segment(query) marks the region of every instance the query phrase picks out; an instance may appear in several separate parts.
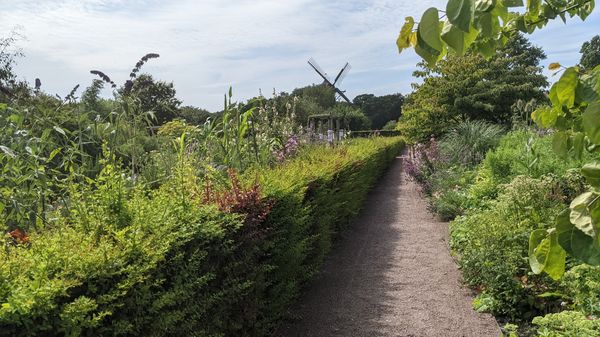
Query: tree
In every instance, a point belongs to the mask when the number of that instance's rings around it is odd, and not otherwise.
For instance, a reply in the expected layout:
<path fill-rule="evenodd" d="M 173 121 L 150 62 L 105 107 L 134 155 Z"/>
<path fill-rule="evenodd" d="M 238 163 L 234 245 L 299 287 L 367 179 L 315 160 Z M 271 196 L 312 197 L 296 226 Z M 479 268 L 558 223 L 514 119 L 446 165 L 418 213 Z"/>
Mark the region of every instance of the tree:
<path fill-rule="evenodd" d="M 151 75 L 147 74 L 141 74 L 134 79 L 128 95 L 136 98 L 139 103 L 140 112 L 154 111 L 155 123 L 161 125 L 173 119 L 178 116 L 179 108 L 181 101 L 176 98 L 176 91 L 172 82 L 168 83 L 163 81 L 155 81 Z M 123 88 L 121 92 L 128 89 Z"/>
<path fill-rule="evenodd" d="M 362 109 L 364 113 L 370 120 L 373 129 L 380 129 L 390 121 L 395 121 L 400 117 L 402 110 L 402 106 L 404 102 L 404 96 L 400 93 L 381 96 L 376 96 L 372 94 L 365 94 L 356 96 L 353 101 L 354 105 Z"/>
<path fill-rule="evenodd" d="M 333 88 L 327 85 L 323 84 L 317 85 L 312 85 L 300 88 L 294 89 L 290 95 L 295 96 L 302 98 L 310 98 L 320 106 L 325 109 L 331 108 L 335 105 L 336 101 L 335 96 L 335 92 Z"/>
<path fill-rule="evenodd" d="M 179 109 L 178 115 L 185 120 L 188 124 L 192 125 L 196 125 L 196 126 L 204 124 L 206 121 L 212 114 L 208 111 L 204 109 L 192 106 L 184 106 Z"/>
<path fill-rule="evenodd" d="M 339 103 L 325 112 L 328 113 L 335 117 L 340 118 L 342 123 L 341 127 L 346 129 L 355 131 L 362 130 L 368 130 L 371 126 L 371 122 L 367 116 L 358 108 L 352 106 L 346 103 Z"/>
<path fill-rule="evenodd" d="M 540 48 L 533 46 L 520 33 L 510 39 L 505 46 L 499 49 L 494 57 L 488 60 L 479 55 L 472 53 L 463 56 L 451 55 L 431 66 L 423 62 L 419 63 L 421 70 L 415 72 L 414 76 L 423 78 L 423 84 L 414 84 L 415 91 L 410 95 L 398 127 L 412 140 L 416 141 L 443 134 L 447 129 L 462 121 L 471 120 L 483 120 L 509 126 L 512 121 L 514 103 L 520 100 L 529 101 L 533 99 L 540 101 L 546 101 L 544 90 L 548 84 L 539 64 L 546 56 Z"/>
<path fill-rule="evenodd" d="M 595 35 L 590 41 L 584 42 L 580 50 L 581 55 L 580 64 L 583 68 L 588 69 L 592 69 L 599 65 L 600 65 L 600 35 Z"/>
<path fill-rule="evenodd" d="M 21 38 L 18 31 L 14 30 L 6 37 L 0 37 L 0 102 L 6 102 L 8 98 L 14 96 L 14 93 L 11 93 L 11 89 L 15 84 L 16 76 L 14 73 L 13 68 L 17 58 L 23 55 L 20 49 L 14 47 L 15 43 Z"/>

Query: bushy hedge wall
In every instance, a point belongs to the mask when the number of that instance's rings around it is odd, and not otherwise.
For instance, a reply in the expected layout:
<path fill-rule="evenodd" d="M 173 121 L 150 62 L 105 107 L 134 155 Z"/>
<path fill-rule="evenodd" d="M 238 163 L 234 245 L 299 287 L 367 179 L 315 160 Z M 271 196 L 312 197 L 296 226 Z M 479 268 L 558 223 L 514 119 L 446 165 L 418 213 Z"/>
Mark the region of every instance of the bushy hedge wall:
<path fill-rule="evenodd" d="M 302 151 L 298 157 L 279 167 L 247 173 L 241 181 L 253 182 L 258 176 L 263 198 L 252 206 L 269 210 L 266 220 L 250 225 L 246 214 L 228 213 L 215 205 L 207 204 L 201 195 L 206 184 L 196 180 L 190 169 L 180 167 L 173 179 L 154 191 L 135 187 L 115 169 L 107 164 L 98 180 L 83 190 L 73 190 L 69 210 L 57 208 L 42 231 L 30 234 L 29 243 L 17 245 L 7 237 L 0 252 L 0 336 L 261 336 L 269 332 L 298 293 L 302 285 L 316 273 L 330 247 L 334 236 L 358 210 L 369 188 L 404 146 L 400 138 L 359 139 L 334 149 L 316 147 Z"/>

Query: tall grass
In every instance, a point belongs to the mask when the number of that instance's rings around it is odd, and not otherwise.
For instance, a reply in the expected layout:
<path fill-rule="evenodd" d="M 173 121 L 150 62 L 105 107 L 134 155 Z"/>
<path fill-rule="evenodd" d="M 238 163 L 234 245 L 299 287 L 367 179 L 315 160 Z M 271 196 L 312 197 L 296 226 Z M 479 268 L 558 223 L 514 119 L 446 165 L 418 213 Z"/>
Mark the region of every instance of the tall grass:
<path fill-rule="evenodd" d="M 484 158 L 487 151 L 497 146 L 501 137 L 505 131 L 503 127 L 483 121 L 466 121 L 459 124 L 448 132 L 440 141 L 440 146 L 442 151 L 447 157 L 446 159 L 454 163 L 459 163 L 471 167 L 479 163 Z"/>

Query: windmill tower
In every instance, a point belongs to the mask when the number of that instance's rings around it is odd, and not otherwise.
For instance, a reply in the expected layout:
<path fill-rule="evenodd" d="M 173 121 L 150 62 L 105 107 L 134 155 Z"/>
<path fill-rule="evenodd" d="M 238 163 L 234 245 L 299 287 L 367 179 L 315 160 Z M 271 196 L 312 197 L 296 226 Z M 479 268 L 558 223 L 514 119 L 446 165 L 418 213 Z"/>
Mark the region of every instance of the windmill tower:
<path fill-rule="evenodd" d="M 313 58 L 308 59 L 308 63 L 323 79 L 325 84 L 333 88 L 338 96 L 343 99 L 350 104 L 352 104 L 351 102 L 345 94 L 344 95 L 345 91 L 340 90 L 336 85 L 342 81 L 345 77 L 351 68 L 350 64 L 346 63 L 344 67 L 343 67 L 335 78 L 333 82 L 329 79 L 327 75 L 323 70 L 316 62 Z"/>

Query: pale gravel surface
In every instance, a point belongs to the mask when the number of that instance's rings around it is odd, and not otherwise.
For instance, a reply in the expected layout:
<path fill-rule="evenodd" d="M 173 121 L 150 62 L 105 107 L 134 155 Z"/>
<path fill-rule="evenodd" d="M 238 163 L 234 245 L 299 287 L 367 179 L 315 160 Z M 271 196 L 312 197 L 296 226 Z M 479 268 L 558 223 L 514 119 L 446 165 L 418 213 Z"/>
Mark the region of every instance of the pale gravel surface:
<path fill-rule="evenodd" d="M 397 158 L 369 196 L 361 214 L 339 238 L 318 279 L 313 282 L 291 310 L 292 320 L 284 324 L 273 336 L 280 337 L 318 337 L 441 336 L 445 337 L 460 336 L 489 337 L 502 335 L 493 316 L 473 312 L 471 305 L 472 299 L 470 291 L 462 285 L 461 275 L 449 252 L 447 223 L 437 221 L 427 210 L 427 204 L 420 193 L 419 187 L 402 173 L 401 158 Z"/>

